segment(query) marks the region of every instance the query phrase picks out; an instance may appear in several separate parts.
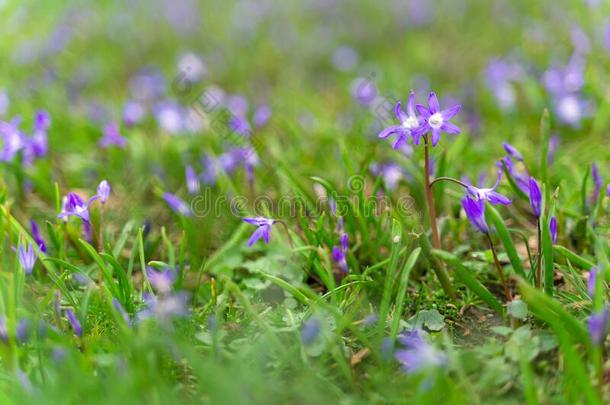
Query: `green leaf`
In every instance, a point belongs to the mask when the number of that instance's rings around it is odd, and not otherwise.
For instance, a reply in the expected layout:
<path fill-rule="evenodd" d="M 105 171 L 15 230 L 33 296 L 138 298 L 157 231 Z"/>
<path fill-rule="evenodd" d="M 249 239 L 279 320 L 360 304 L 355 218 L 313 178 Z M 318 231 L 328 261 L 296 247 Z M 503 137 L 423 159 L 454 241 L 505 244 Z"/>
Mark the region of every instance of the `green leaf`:
<path fill-rule="evenodd" d="M 421 249 L 418 247 L 412 251 L 407 261 L 403 267 L 399 285 L 394 312 L 394 315 L 392 320 L 391 337 L 394 340 L 398 332 L 399 327 L 408 283 L 411 271 L 417 262 Z"/>
<path fill-rule="evenodd" d="M 514 318 L 523 320 L 527 318 L 528 311 L 527 304 L 520 300 L 514 300 L 507 304 L 508 314 Z"/>
<path fill-rule="evenodd" d="M 505 311 L 502 305 L 490 291 L 474 277 L 468 269 L 464 267 L 459 258 L 446 251 L 438 250 L 432 250 L 432 254 L 455 267 L 455 274 L 466 286 L 468 288 L 493 309 L 503 315 Z"/>
<path fill-rule="evenodd" d="M 560 254 L 573 263 L 584 269 L 588 270 L 596 265 L 589 260 L 580 256 L 563 246 L 559 245 L 554 245 L 554 251 Z"/>
<path fill-rule="evenodd" d="M 415 316 L 409 319 L 409 323 L 416 328 L 420 329 L 424 328 L 430 331 L 437 332 L 443 329 L 445 325 L 444 321 L 444 317 L 435 309 L 430 310 L 422 310 L 418 312 Z"/>

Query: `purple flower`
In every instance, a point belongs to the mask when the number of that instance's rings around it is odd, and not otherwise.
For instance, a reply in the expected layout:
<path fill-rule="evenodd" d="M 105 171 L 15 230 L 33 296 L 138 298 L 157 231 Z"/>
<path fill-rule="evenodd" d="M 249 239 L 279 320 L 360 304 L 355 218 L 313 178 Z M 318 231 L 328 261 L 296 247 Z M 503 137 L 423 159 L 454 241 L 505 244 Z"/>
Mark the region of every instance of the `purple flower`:
<path fill-rule="evenodd" d="M 10 123 L 6 122 L 0 121 L 0 136 L 3 141 L 3 147 L 0 153 L 0 161 L 11 161 L 14 157 L 25 145 L 23 133 L 22 135 L 18 128 L 20 120 L 17 116 Z"/>
<path fill-rule="evenodd" d="M 595 293 L 596 287 L 596 283 L 597 279 L 598 271 L 597 267 L 592 267 L 589 272 L 588 275 L 588 280 L 587 287 L 588 293 L 591 298 L 593 298 Z"/>
<path fill-rule="evenodd" d="M 47 252 L 46 245 L 42 237 L 37 224 L 32 218 L 30 221 L 30 225 L 33 238 L 39 248 L 41 252 L 45 253 Z"/>
<path fill-rule="evenodd" d="M 349 242 L 349 238 L 347 233 L 342 233 L 340 237 L 340 246 L 333 246 L 332 251 L 332 258 L 335 263 L 339 264 L 344 274 L 348 274 L 347 258 L 347 254 Z"/>
<path fill-rule="evenodd" d="M 538 182 L 532 177 L 530 177 L 529 182 L 529 195 L 530 205 L 532 209 L 533 214 L 539 219 L 541 214 L 541 209 L 542 197 L 540 188 Z"/>
<path fill-rule="evenodd" d="M 467 189 L 468 193 L 473 197 L 478 200 L 486 200 L 493 204 L 499 204 L 508 205 L 512 202 L 509 198 L 495 191 L 499 184 L 501 180 L 502 176 L 502 171 L 498 170 L 497 178 L 495 184 L 490 188 L 479 188 L 472 185 L 469 185 Z"/>
<path fill-rule="evenodd" d="M 4 317 L 1 314 L 0 317 L 0 340 L 4 341 L 2 342 L 7 342 L 8 340 L 8 331 Z"/>
<path fill-rule="evenodd" d="M 16 337 L 17 341 L 21 343 L 25 343 L 28 341 L 30 333 L 30 324 L 29 320 L 25 319 L 20 319 L 18 322 L 16 330 Z"/>
<path fill-rule="evenodd" d="M 187 189 L 190 194 L 197 194 L 200 190 L 200 184 L 199 179 L 192 166 L 188 165 L 186 168 L 185 173 L 186 179 Z"/>
<path fill-rule="evenodd" d="M 512 157 L 518 161 L 523 161 L 523 157 L 520 153 L 515 147 L 508 143 L 503 143 L 503 147 L 508 154 L 508 155 Z"/>
<path fill-rule="evenodd" d="M 553 163 L 557 149 L 559 148 L 560 140 L 559 136 L 557 135 L 552 135 L 549 142 L 549 147 L 548 151 L 547 160 L 549 165 Z"/>
<path fill-rule="evenodd" d="M 169 294 L 158 297 L 149 293 L 145 293 L 142 298 L 146 307 L 137 313 L 137 320 L 140 321 L 151 318 L 154 318 L 158 320 L 162 323 L 166 323 L 175 317 L 182 317 L 188 315 L 187 303 L 189 296 L 185 293 L 181 293 Z"/>
<path fill-rule="evenodd" d="M 103 134 L 98 143 L 101 148 L 107 148 L 111 146 L 116 146 L 120 148 L 125 148 L 126 144 L 126 140 L 119 132 L 119 128 L 118 124 L 114 123 L 109 123 L 104 127 Z"/>
<path fill-rule="evenodd" d="M 553 216 L 550 220 L 549 225 L 549 229 L 553 245 L 554 244 L 557 242 L 557 221 L 556 217 Z"/>
<path fill-rule="evenodd" d="M 415 93 L 411 90 L 407 107 L 406 112 L 402 110 L 402 107 L 400 101 L 395 105 L 395 115 L 400 123 L 399 125 L 391 126 L 383 130 L 378 136 L 380 138 L 386 138 L 392 135 L 396 134 L 396 139 L 393 145 L 393 149 L 398 149 L 405 143 L 409 136 L 411 136 L 415 145 L 419 144 L 420 134 L 415 131 L 425 122 L 416 116 L 415 107 Z"/>
<path fill-rule="evenodd" d="M 237 134 L 244 136 L 248 136 L 251 134 L 251 130 L 250 125 L 245 117 L 239 117 L 233 114 L 229 120 L 229 128 Z"/>
<path fill-rule="evenodd" d="M 83 330 L 81 324 L 75 314 L 71 309 L 66 309 L 65 314 L 71 327 L 76 335 L 79 337 L 82 337 Z"/>
<path fill-rule="evenodd" d="M 256 109 L 252 118 L 253 122 L 256 127 L 261 127 L 265 125 L 270 119 L 272 115 L 271 110 L 268 105 L 264 104 Z"/>
<path fill-rule="evenodd" d="M 257 217 L 255 218 L 243 218 L 244 221 L 250 224 L 255 225 L 258 227 L 255 231 L 251 236 L 248 242 L 248 246 L 252 246 L 255 242 L 262 238 L 265 243 L 269 243 L 270 239 L 270 233 L 272 226 L 276 221 L 275 220 L 262 217 Z"/>
<path fill-rule="evenodd" d="M 163 198 L 168 205 L 175 213 L 186 216 L 191 216 L 192 214 L 190 207 L 186 203 L 186 202 L 173 194 L 167 192 L 163 193 Z"/>
<path fill-rule="evenodd" d="M 608 328 L 608 324 L 610 313 L 608 306 L 605 306 L 601 311 L 591 314 L 588 319 L 588 328 L 590 337 L 593 344 L 598 345 L 602 344 L 606 337 Z"/>
<path fill-rule="evenodd" d="M 410 374 L 415 373 L 428 368 L 445 365 L 448 360 L 446 355 L 427 342 L 422 335 L 423 331 L 416 330 L 403 333 L 398 339 L 401 344 L 405 346 L 405 349 L 395 351 L 395 358 L 401 365 L 403 371 Z"/>
<path fill-rule="evenodd" d="M 183 130 L 184 118 L 183 110 L 177 102 L 170 101 L 166 101 L 157 104 L 153 111 L 154 111 L 154 115 L 160 128 L 168 133 L 173 135 L 177 134 Z"/>
<path fill-rule="evenodd" d="M 35 249 L 34 246 L 28 243 L 26 249 L 22 244 L 19 248 L 19 261 L 26 274 L 29 275 L 31 274 L 35 264 L 38 257 L 38 253 Z"/>
<path fill-rule="evenodd" d="M 85 202 L 77 193 L 70 192 L 65 198 L 62 205 L 62 211 L 58 216 L 59 218 L 66 219 L 71 216 L 75 216 L 82 219 L 83 221 L 88 223 L 90 218 L 89 213 L 89 205 L 92 200 Z"/>
<path fill-rule="evenodd" d="M 603 180 L 599 173 L 598 167 L 596 163 L 593 163 L 591 167 L 591 172 L 593 180 L 594 186 L 593 195 L 592 193 L 591 199 L 593 204 L 595 204 L 601 193 L 601 191 L 603 187 Z"/>
<path fill-rule="evenodd" d="M 314 343 L 317 339 L 320 334 L 322 325 L 319 319 L 314 317 L 311 317 L 304 322 L 301 329 L 301 340 L 304 346 L 308 346 Z"/>
<path fill-rule="evenodd" d="M 456 105 L 448 109 L 441 110 L 436 94 L 431 92 L 428 99 L 428 108 L 422 105 L 416 105 L 417 110 L 423 120 L 423 125 L 416 129 L 413 135 L 415 144 L 417 139 L 431 130 L 432 136 L 432 146 L 436 146 L 440 139 L 441 131 L 451 135 L 459 134 L 461 132 L 459 128 L 448 120 L 452 118 L 460 111 L 461 107 L 460 105 Z"/>
<path fill-rule="evenodd" d="M 144 117 L 146 112 L 143 106 L 139 102 L 135 101 L 128 101 L 125 105 L 123 109 L 123 121 L 125 125 L 129 127 L 134 125 L 140 122 Z"/>
<path fill-rule="evenodd" d="M 505 164 L 509 174 L 515 181 L 520 190 L 525 194 L 529 194 L 529 175 L 526 173 L 521 173 L 517 172 L 510 156 L 505 156 L 498 164 L 499 169 L 503 169 L 502 161 Z"/>
<path fill-rule="evenodd" d="M 113 297 L 112 301 L 115 309 L 121 316 L 121 317 L 127 324 L 131 324 L 131 322 L 128 314 L 121 304 L 120 303 L 117 298 Z"/>
<path fill-rule="evenodd" d="M 610 198 L 610 185 L 609 183 L 606 189 L 606 196 Z"/>
<path fill-rule="evenodd" d="M 97 195 L 93 198 L 99 198 L 102 204 L 105 204 L 109 196 L 111 189 L 111 188 L 107 180 L 102 180 L 99 184 L 97 188 Z"/>
<path fill-rule="evenodd" d="M 381 176 L 388 190 L 394 190 L 402 178 L 403 179 L 405 176 L 404 171 L 398 164 L 392 163 L 386 164 L 372 164 L 370 168 L 372 173 L 376 176 Z"/>
<path fill-rule="evenodd" d="M 51 122 L 51 119 L 49 113 L 43 110 L 40 110 L 36 112 L 35 118 L 35 122 L 34 127 L 36 131 L 47 131 L 50 126 Z"/>
<path fill-rule="evenodd" d="M 151 268 L 146 269 L 148 279 L 156 291 L 160 294 L 168 294 L 171 290 L 174 283 L 176 279 L 177 275 L 176 271 L 168 268 L 162 271 L 157 271 Z"/>
<path fill-rule="evenodd" d="M 485 199 L 474 199 L 467 195 L 462 201 L 462 205 L 471 224 L 475 226 L 480 232 L 487 234 L 489 230 L 485 220 Z"/>
<path fill-rule="evenodd" d="M 351 87 L 351 92 L 353 97 L 361 104 L 365 106 L 369 105 L 374 101 L 377 96 L 377 89 L 374 83 L 367 78 L 359 77 L 352 82 Z"/>

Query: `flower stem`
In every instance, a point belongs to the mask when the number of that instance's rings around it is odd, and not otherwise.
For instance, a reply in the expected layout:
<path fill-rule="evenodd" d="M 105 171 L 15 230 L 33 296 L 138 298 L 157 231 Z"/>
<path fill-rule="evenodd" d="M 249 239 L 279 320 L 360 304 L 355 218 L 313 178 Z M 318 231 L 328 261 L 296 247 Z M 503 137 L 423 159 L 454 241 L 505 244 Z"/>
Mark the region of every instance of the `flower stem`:
<path fill-rule="evenodd" d="M 430 183 L 430 187 L 431 186 L 438 182 L 443 181 L 449 181 L 458 184 L 466 189 L 468 188 L 468 185 L 461 181 L 450 177 L 437 177 Z"/>
<path fill-rule="evenodd" d="M 512 301 L 512 296 L 505 277 L 503 269 L 498 259 L 495 247 L 491 238 L 488 232 L 486 235 L 491 249 L 495 265 L 501 282 L 504 290 L 505 296 L 508 302 Z"/>
<path fill-rule="evenodd" d="M 424 171 L 426 195 L 431 229 L 432 233 L 433 245 L 435 249 L 441 249 L 441 244 L 436 221 L 436 212 L 434 198 L 432 192 L 429 173 L 430 171 L 430 157 L 428 136 L 424 135 L 425 147 L 425 152 Z M 452 285 L 444 265 L 444 262 L 439 261 L 437 266 L 433 266 L 433 269 L 446 294 L 452 299 L 456 299 L 456 293 Z"/>
<path fill-rule="evenodd" d="M 434 199 L 432 192 L 429 173 L 430 169 L 430 160 L 429 143 L 428 136 L 426 135 L 424 136 L 425 146 L 425 153 L 424 170 L 426 198 L 427 198 L 430 225 L 432 233 L 433 245 L 435 249 L 441 249 L 441 244 L 436 221 L 436 211 Z"/>
<path fill-rule="evenodd" d="M 536 286 L 537 288 L 541 288 L 541 257 L 542 253 L 541 248 L 541 226 L 539 218 L 537 221 L 537 233 L 538 237 L 537 242 L 537 258 L 536 279 Z"/>

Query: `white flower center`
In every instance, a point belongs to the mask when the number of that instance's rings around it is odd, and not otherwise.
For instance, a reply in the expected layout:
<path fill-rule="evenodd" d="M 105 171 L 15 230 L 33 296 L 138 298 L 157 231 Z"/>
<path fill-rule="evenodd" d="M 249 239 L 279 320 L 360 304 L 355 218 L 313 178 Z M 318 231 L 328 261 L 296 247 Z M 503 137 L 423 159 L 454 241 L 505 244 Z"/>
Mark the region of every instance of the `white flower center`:
<path fill-rule="evenodd" d="M 443 123 L 443 119 L 441 114 L 439 113 L 434 113 L 428 120 L 428 122 L 431 128 L 437 129 L 441 127 Z"/>
<path fill-rule="evenodd" d="M 410 116 L 402 122 L 402 126 L 406 129 L 412 129 L 417 127 L 418 125 L 418 121 L 416 117 Z"/>

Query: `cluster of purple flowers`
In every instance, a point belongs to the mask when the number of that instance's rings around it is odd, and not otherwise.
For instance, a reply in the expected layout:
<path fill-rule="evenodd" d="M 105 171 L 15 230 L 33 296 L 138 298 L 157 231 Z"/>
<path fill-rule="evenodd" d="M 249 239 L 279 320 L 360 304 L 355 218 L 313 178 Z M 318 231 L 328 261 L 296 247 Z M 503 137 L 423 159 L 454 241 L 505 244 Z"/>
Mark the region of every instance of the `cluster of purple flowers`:
<path fill-rule="evenodd" d="M 596 345 L 602 345 L 607 335 L 610 317 L 610 308 L 606 303 L 602 308 L 594 311 L 587 320 L 587 325 L 592 343 Z M 600 273 L 600 268 L 594 267 L 589 270 L 588 285 L 588 293 L 592 301 L 597 293 L 598 283 L 602 283 L 603 277 Z"/>
<path fill-rule="evenodd" d="M 0 152 L 0 161 L 12 161 L 16 155 L 20 152 L 22 153 L 22 161 L 24 165 L 28 166 L 32 164 L 35 159 L 46 156 L 48 149 L 48 137 L 47 132 L 51 122 L 50 115 L 46 112 L 41 110 L 36 113 L 32 134 L 28 136 L 19 129 L 20 119 L 19 117 L 14 118 L 11 122 L 0 121 L 0 139 L 2 139 L 3 146 Z"/>
<path fill-rule="evenodd" d="M 396 136 L 393 146 L 396 150 L 410 138 L 415 145 L 419 145 L 420 138 L 430 132 L 431 138 L 432 146 L 436 146 L 439 141 L 442 132 L 452 135 L 459 134 L 461 130 L 449 120 L 459 113 L 461 106 L 457 105 L 447 109 L 441 110 L 436 94 L 431 92 L 428 98 L 428 107 L 420 104 L 415 105 L 415 94 L 412 90 L 407 105 L 406 112 L 403 110 L 400 101 L 395 105 L 395 116 L 401 124 L 388 127 L 382 131 L 378 136 L 381 138 L 386 138 L 392 135 Z"/>

